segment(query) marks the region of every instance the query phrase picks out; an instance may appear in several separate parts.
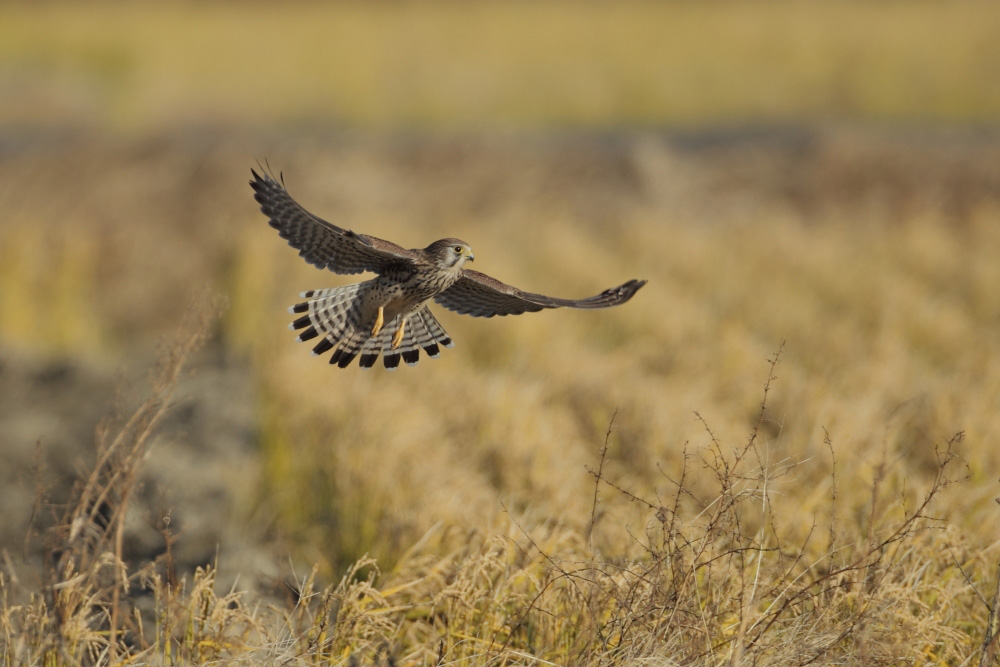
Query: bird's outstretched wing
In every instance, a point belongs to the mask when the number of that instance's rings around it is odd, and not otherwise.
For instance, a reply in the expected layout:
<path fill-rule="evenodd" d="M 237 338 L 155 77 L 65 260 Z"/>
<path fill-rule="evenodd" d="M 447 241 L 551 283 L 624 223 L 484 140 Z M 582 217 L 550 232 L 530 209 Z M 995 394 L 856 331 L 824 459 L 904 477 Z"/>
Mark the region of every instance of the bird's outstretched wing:
<path fill-rule="evenodd" d="M 549 308 L 567 307 L 589 309 L 615 306 L 626 302 L 645 284 L 645 280 L 631 280 L 619 286 L 608 289 L 595 296 L 578 300 L 563 299 L 537 294 L 524 292 L 482 273 L 472 270 L 464 270 L 460 279 L 450 287 L 436 296 L 435 300 L 444 307 L 459 313 L 479 317 L 488 317 L 519 314 L 526 312 L 534 312 Z"/>
<path fill-rule="evenodd" d="M 340 274 L 355 274 L 367 271 L 379 273 L 392 264 L 411 263 L 417 258 L 414 252 L 391 242 L 338 227 L 310 213 L 298 204 L 288 193 L 282 184 L 265 171 L 262 176 L 252 169 L 253 178 L 250 182 L 262 212 L 269 218 L 269 222 L 290 245 L 299 250 L 299 254 L 308 262 L 321 269 L 325 268 Z"/>

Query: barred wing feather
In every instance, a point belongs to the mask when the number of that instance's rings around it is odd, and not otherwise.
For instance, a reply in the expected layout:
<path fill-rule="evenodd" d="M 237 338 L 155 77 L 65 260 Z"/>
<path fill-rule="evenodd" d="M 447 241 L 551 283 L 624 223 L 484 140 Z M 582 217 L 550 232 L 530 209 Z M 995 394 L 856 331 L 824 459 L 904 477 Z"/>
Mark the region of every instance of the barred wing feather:
<path fill-rule="evenodd" d="M 392 264 L 412 263 L 416 257 L 415 253 L 389 241 L 343 229 L 310 213 L 295 201 L 281 184 L 265 171 L 262 176 L 252 169 L 253 178 L 250 182 L 262 212 L 269 218 L 269 222 L 290 245 L 299 250 L 299 254 L 312 265 L 341 274 L 355 274 L 367 271 L 379 273 Z"/>
<path fill-rule="evenodd" d="M 460 279 L 446 290 L 435 297 L 435 301 L 444 307 L 459 313 L 479 317 L 488 317 L 520 314 L 526 312 L 535 312 L 548 308 L 566 307 L 588 309 L 611 307 L 627 302 L 645 284 L 645 280 L 631 280 L 619 286 L 608 289 L 595 296 L 579 300 L 564 299 L 522 291 L 478 271 L 464 270 Z"/>

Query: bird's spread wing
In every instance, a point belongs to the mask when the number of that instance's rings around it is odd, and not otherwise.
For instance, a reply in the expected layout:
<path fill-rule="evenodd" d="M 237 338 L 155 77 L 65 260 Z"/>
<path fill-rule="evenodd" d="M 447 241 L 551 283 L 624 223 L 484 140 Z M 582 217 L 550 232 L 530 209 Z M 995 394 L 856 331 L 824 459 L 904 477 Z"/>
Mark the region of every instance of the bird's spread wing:
<path fill-rule="evenodd" d="M 310 264 L 342 274 L 355 274 L 367 271 L 379 273 L 391 264 L 402 262 L 412 263 L 416 257 L 412 251 L 385 240 L 344 229 L 323 220 L 304 209 L 292 198 L 281 184 L 265 171 L 263 176 L 252 170 L 253 180 L 249 181 L 262 211 L 269 219 L 270 224 Z"/>
<path fill-rule="evenodd" d="M 561 299 L 522 291 L 477 271 L 464 270 L 460 279 L 446 290 L 436 296 L 435 300 L 444 307 L 459 313 L 480 317 L 491 317 L 497 315 L 509 315 L 540 311 L 547 308 L 569 307 L 586 309 L 611 307 L 626 302 L 645 284 L 645 280 L 631 280 L 617 287 L 608 289 L 595 296 L 579 300 Z"/>

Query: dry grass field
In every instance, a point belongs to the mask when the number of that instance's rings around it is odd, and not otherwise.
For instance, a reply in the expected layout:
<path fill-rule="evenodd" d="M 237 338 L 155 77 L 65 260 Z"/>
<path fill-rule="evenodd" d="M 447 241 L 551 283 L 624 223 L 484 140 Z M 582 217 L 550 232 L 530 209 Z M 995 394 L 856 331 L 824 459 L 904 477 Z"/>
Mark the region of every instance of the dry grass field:
<path fill-rule="evenodd" d="M 0 652 L 4 665 L 898 665 L 996 665 L 1000 550 L 1000 99 L 1000 10 L 981 3 L 685 4 L 460 4 L 242 6 L 11 5 L 0 25 L 0 455 Z M 556 311 L 482 321 L 435 309 L 457 346 L 395 373 L 330 368 L 285 328 L 297 293 L 353 280 L 310 268 L 265 224 L 246 182 L 257 160 L 267 159 L 306 208 L 336 223 L 415 247 L 452 234 L 473 245 L 477 268 L 531 291 L 582 297 L 637 276 L 650 282 L 630 303 L 611 311 Z"/>

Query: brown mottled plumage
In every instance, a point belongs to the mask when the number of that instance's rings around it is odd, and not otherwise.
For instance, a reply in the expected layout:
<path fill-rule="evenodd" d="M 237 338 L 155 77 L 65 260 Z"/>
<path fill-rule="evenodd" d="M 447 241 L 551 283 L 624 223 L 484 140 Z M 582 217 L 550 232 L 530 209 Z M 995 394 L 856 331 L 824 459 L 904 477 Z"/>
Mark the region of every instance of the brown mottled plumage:
<path fill-rule="evenodd" d="M 263 176 L 252 170 L 254 196 L 272 226 L 309 263 L 344 275 L 370 271 L 378 275 L 370 280 L 341 287 L 301 293 L 305 300 L 289 310 L 300 315 L 289 327 L 303 330 L 298 337 L 299 342 L 320 337 L 312 352 L 319 355 L 334 349 L 330 362 L 344 368 L 359 354 L 361 367 L 370 368 L 382 354 L 384 366 L 392 371 L 403 361 L 415 366 L 422 348 L 431 357 L 438 357 L 439 346 L 451 347 L 453 343 L 426 305 L 432 299 L 450 310 L 479 317 L 515 314 L 559 307 L 602 308 L 627 302 L 647 281 L 633 280 L 584 300 L 571 300 L 524 292 L 480 272 L 462 268 L 466 261 L 475 260 L 469 244 L 454 238 L 441 239 L 422 249 L 406 249 L 391 242 L 338 227 L 311 214 L 292 199 L 281 183 L 265 172 Z"/>

